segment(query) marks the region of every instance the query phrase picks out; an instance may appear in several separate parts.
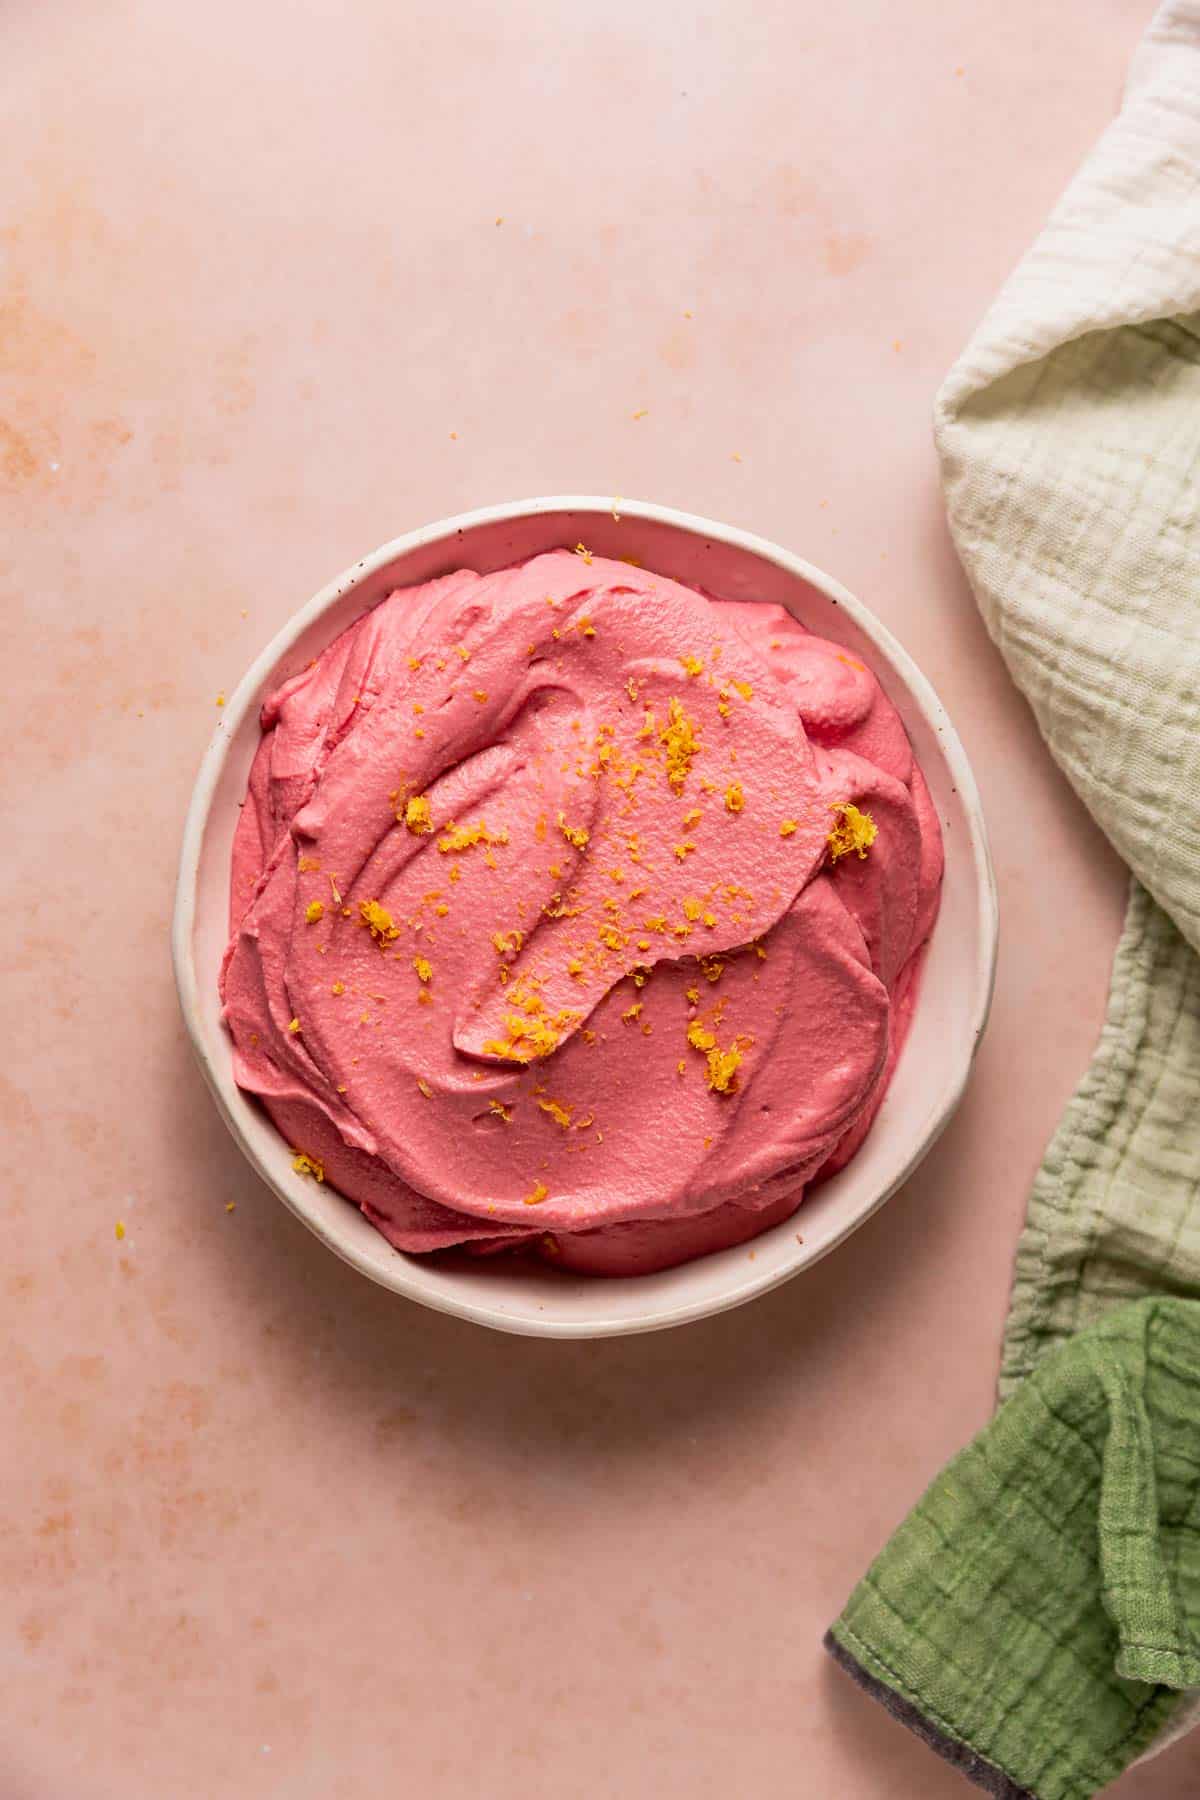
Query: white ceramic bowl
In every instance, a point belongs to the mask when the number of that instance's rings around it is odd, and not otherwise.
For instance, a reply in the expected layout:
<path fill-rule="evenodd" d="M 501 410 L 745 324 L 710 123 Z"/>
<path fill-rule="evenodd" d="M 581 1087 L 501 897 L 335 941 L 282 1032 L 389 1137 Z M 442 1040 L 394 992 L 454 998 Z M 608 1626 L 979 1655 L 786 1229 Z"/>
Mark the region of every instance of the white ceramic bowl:
<path fill-rule="evenodd" d="M 430 1307 L 510 1332 L 559 1337 L 590 1337 L 661 1329 L 737 1306 L 818 1261 L 878 1208 L 911 1173 L 944 1128 L 960 1097 L 989 1011 L 998 927 L 995 891 L 976 786 L 961 744 L 931 686 L 884 627 L 846 590 L 808 563 L 746 532 L 649 504 L 621 501 L 619 521 L 608 498 L 542 498 L 465 514 L 400 537 L 359 562 L 316 595 L 259 656 L 224 709 L 200 771 L 186 824 L 173 928 L 173 958 L 182 1008 L 195 1051 L 224 1119 L 251 1163 L 289 1208 L 330 1248 L 373 1280 Z M 488 572 L 580 539 L 603 556 L 636 556 L 645 567 L 724 598 L 781 602 L 808 626 L 865 656 L 899 711 L 923 768 L 945 833 L 946 881 L 911 1033 L 873 1130 L 848 1167 L 817 1190 L 795 1217 L 749 1242 L 663 1272 L 625 1279 L 579 1277 L 503 1259 L 462 1267 L 398 1253 L 339 1195 L 292 1172 L 291 1153 L 263 1111 L 232 1081 L 230 1044 L 219 1017 L 218 970 L 226 939 L 230 855 L 236 818 L 260 735 L 257 717 L 264 695 L 326 647 L 353 619 L 398 586 L 409 586 L 462 566 Z"/>

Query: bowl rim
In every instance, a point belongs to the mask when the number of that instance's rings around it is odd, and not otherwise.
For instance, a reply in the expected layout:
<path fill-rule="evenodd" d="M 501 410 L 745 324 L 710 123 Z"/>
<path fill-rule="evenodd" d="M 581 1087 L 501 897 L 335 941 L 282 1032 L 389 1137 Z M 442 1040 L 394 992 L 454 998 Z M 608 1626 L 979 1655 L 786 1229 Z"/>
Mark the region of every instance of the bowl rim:
<path fill-rule="evenodd" d="M 254 659 L 230 695 L 200 763 L 183 829 L 171 931 L 171 958 L 180 1005 L 191 1046 L 223 1121 L 260 1179 L 330 1250 L 373 1282 L 436 1311 L 513 1334 L 571 1339 L 637 1334 L 666 1329 L 736 1308 L 799 1275 L 831 1252 L 886 1203 L 933 1147 L 961 1101 L 988 1018 L 995 986 L 999 926 L 997 889 L 978 787 L 961 740 L 931 682 L 881 620 L 846 587 L 817 566 L 757 533 L 653 502 L 620 498 L 620 516 L 661 524 L 770 562 L 835 602 L 887 659 L 936 735 L 968 827 L 978 899 L 970 1049 L 955 1078 L 947 1084 L 927 1135 L 868 1205 L 792 1265 L 752 1272 L 720 1292 L 649 1308 L 645 1315 L 579 1320 L 510 1315 L 489 1304 L 482 1290 L 479 1301 L 427 1286 L 419 1260 L 396 1250 L 386 1265 L 373 1263 L 276 1177 L 242 1129 L 236 1108 L 253 1104 L 215 1068 L 204 1034 L 194 953 L 198 877 L 204 841 L 219 781 L 243 715 L 262 685 L 296 643 L 333 606 L 387 564 L 432 543 L 478 528 L 553 514 L 612 514 L 617 503 L 605 495 L 555 495 L 489 505 L 447 517 L 393 538 L 341 571 L 289 618 Z"/>

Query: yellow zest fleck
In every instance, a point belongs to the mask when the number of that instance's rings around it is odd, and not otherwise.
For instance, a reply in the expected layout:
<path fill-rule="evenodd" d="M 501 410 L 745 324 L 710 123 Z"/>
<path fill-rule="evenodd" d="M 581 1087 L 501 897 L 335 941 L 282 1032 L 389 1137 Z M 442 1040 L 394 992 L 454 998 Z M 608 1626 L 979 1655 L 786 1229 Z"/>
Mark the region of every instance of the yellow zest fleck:
<path fill-rule="evenodd" d="M 737 1073 L 742 1061 L 742 1053 L 735 1045 L 723 1052 L 716 1048 L 708 1052 L 708 1086 L 713 1092 L 726 1093 L 737 1091 Z"/>
<path fill-rule="evenodd" d="M 587 1028 L 583 1028 L 580 1033 L 581 1038 L 586 1044 L 591 1045 L 595 1043 L 597 1034 L 593 1029 Z"/>
<path fill-rule="evenodd" d="M 449 879 L 451 883 L 456 883 L 461 880 L 462 871 L 460 866 L 454 865 L 449 872 Z"/>
<path fill-rule="evenodd" d="M 319 900 L 313 900 L 307 906 L 305 912 L 306 921 L 310 924 L 314 924 L 322 918 L 325 910 L 323 903 Z"/>
<path fill-rule="evenodd" d="M 544 841 L 546 834 L 546 821 L 544 815 L 540 815 L 536 823 L 534 834 L 537 841 L 540 842 Z"/>
<path fill-rule="evenodd" d="M 439 902 L 434 908 L 436 916 L 443 917 L 448 914 L 449 908 L 445 902 Z"/>
<path fill-rule="evenodd" d="M 671 697 L 668 707 L 668 721 L 658 735 L 666 750 L 667 780 L 676 793 L 681 791 L 692 762 L 701 749 L 694 723 L 684 711 L 679 699 Z"/>
<path fill-rule="evenodd" d="M 795 834 L 798 828 L 798 821 L 791 819 L 785 819 L 780 826 L 780 837 L 789 837 Z"/>
<path fill-rule="evenodd" d="M 596 634 L 596 630 L 589 617 L 580 617 L 578 624 L 578 628 L 581 634 L 588 638 L 595 638 Z"/>
<path fill-rule="evenodd" d="M 643 1002 L 635 1002 L 621 1014 L 622 1022 L 631 1023 L 637 1020 L 642 1010 Z"/>
<path fill-rule="evenodd" d="M 626 681 L 626 689 L 631 700 L 636 702 L 639 690 L 637 680 L 631 674 Z"/>
<path fill-rule="evenodd" d="M 225 695 L 222 693 L 218 693 L 215 703 L 218 708 L 223 708 L 226 703 Z"/>
<path fill-rule="evenodd" d="M 724 799 L 726 810 L 731 814 L 738 814 L 743 811 L 745 802 L 742 787 L 737 783 L 732 783 L 726 788 Z"/>
<path fill-rule="evenodd" d="M 725 965 L 722 959 L 716 956 L 700 957 L 701 968 L 707 981 L 713 983 L 719 981 Z"/>
<path fill-rule="evenodd" d="M 231 1213 L 236 1210 L 236 1202 L 230 1201 L 225 1203 L 225 1210 L 227 1213 Z"/>
<path fill-rule="evenodd" d="M 506 932 L 498 931 L 492 935 L 492 943 L 500 956 L 511 955 L 516 955 L 520 950 L 524 941 L 522 932 L 516 929 Z"/>
<path fill-rule="evenodd" d="M 404 822 L 410 832 L 416 835 L 428 833 L 434 829 L 431 817 L 430 802 L 426 796 L 417 795 L 409 798 L 405 807 Z"/>
<path fill-rule="evenodd" d="M 718 922 L 715 914 L 711 911 L 705 911 L 702 917 L 702 923 L 708 928 L 715 928 Z"/>
<path fill-rule="evenodd" d="M 476 702 L 482 705 L 486 703 L 488 698 L 488 694 L 486 690 L 473 690 L 473 697 Z"/>
<path fill-rule="evenodd" d="M 581 540 L 574 548 L 574 553 L 579 556 L 587 565 L 591 565 L 594 560 L 592 553 L 588 550 Z"/>
<path fill-rule="evenodd" d="M 331 993 L 335 996 L 340 996 L 345 993 L 345 984 L 339 980 L 334 982 L 331 989 Z"/>
<path fill-rule="evenodd" d="M 686 897 L 683 902 L 683 910 L 686 918 L 693 921 L 699 918 L 703 909 L 702 904 L 699 900 L 693 897 Z"/>
<path fill-rule="evenodd" d="M 429 1099 L 433 1098 L 433 1092 L 429 1084 L 422 1078 L 418 1078 L 416 1084 L 419 1090 L 423 1096 Z"/>
<path fill-rule="evenodd" d="M 425 709 L 420 703 L 413 703 L 412 710 L 414 716 L 418 716 L 423 714 Z"/>
<path fill-rule="evenodd" d="M 613 926 L 607 925 L 601 929 L 599 935 L 600 941 L 613 950 L 619 950 L 624 948 L 627 942 L 627 938 Z"/>
<path fill-rule="evenodd" d="M 649 408 L 639 408 L 630 415 L 632 420 L 637 421 L 648 415 Z"/>
<path fill-rule="evenodd" d="M 680 664 L 689 677 L 697 677 L 704 672 L 704 664 L 701 658 L 690 655 L 686 655 L 679 658 Z"/>
<path fill-rule="evenodd" d="M 736 1040 L 725 1052 L 720 1049 L 715 1034 L 694 1020 L 688 1027 L 687 1040 L 693 1048 L 705 1055 L 708 1067 L 708 1085 L 710 1090 L 719 1093 L 730 1093 L 736 1091 L 738 1070 L 743 1060 L 741 1046 L 744 1040 Z"/>
<path fill-rule="evenodd" d="M 429 1007 L 433 1004 L 433 998 L 431 993 L 425 987 L 419 989 L 416 997 L 418 1005 Z"/>
<path fill-rule="evenodd" d="M 470 652 L 464 645 L 457 645 L 456 651 L 464 665 L 470 661 Z"/>
<path fill-rule="evenodd" d="M 689 854 L 694 852 L 696 848 L 695 843 L 690 840 L 686 840 L 674 846 L 674 856 L 682 863 Z"/>
<path fill-rule="evenodd" d="M 768 954 L 764 945 L 760 943 L 755 943 L 754 947 L 756 956 L 760 960 L 766 960 Z"/>
<path fill-rule="evenodd" d="M 422 665 L 422 658 L 410 656 L 406 659 L 410 670 L 416 671 L 420 669 Z"/>
<path fill-rule="evenodd" d="M 452 822 L 447 826 L 445 834 L 438 839 L 437 848 L 441 854 L 455 853 L 469 849 L 481 843 L 486 845 L 507 844 L 509 840 L 508 830 L 503 827 L 492 833 L 484 820 L 470 825 L 458 826 Z M 451 879 L 455 878 L 452 871 Z"/>
<path fill-rule="evenodd" d="M 701 820 L 702 816 L 702 812 L 700 808 L 693 808 L 684 815 L 682 821 L 683 828 L 687 829 Z"/>
<path fill-rule="evenodd" d="M 483 1045 L 483 1053 L 524 1064 L 548 1055 L 557 1048 L 562 1029 L 576 1021 L 579 1015 L 565 1010 L 557 1013 L 552 1021 L 515 1012 L 506 1014 L 504 1020 L 507 1036 L 503 1039 L 488 1040 Z"/>
<path fill-rule="evenodd" d="M 698 1005 L 700 997 L 698 986 L 691 986 L 686 991 L 686 999 L 693 1005 Z"/>
<path fill-rule="evenodd" d="M 861 859 L 865 859 L 867 851 L 876 839 L 877 827 L 871 816 L 850 803 L 842 803 L 831 808 L 839 817 L 838 822 L 828 836 L 831 860 L 835 862 L 844 855 L 855 853 Z"/>
<path fill-rule="evenodd" d="M 542 1111 L 564 1130 L 568 1129 L 571 1123 L 572 1113 L 570 1108 L 549 1098 L 539 1098 L 537 1102 L 538 1107 Z"/>
<path fill-rule="evenodd" d="M 126 1234 L 126 1228 L 124 1223 L 121 1219 L 117 1219 L 115 1223 L 115 1237 L 117 1241 L 123 1240 Z"/>
<path fill-rule="evenodd" d="M 316 859 L 306 855 L 302 855 L 299 859 L 298 864 L 298 871 L 302 873 L 307 872 L 319 872 L 319 865 Z"/>
<path fill-rule="evenodd" d="M 372 937 L 381 947 L 398 936 L 398 931 L 389 912 L 376 900 L 360 901 L 359 912 L 364 922 L 369 928 Z"/>
<path fill-rule="evenodd" d="M 433 971 L 431 963 L 425 957 L 413 957 L 412 966 L 417 975 L 420 982 L 427 983 L 432 979 Z"/>
<path fill-rule="evenodd" d="M 575 958 L 569 961 L 567 965 L 567 973 L 573 977 L 577 978 L 584 973 L 584 964 L 579 959 Z"/>
<path fill-rule="evenodd" d="M 309 1153 L 297 1148 L 294 1153 L 292 1165 L 294 1171 L 300 1174 L 313 1177 L 320 1185 L 325 1179 L 325 1169 L 322 1161 Z"/>
<path fill-rule="evenodd" d="M 680 1060 L 677 1065 L 677 1075 L 682 1076 L 686 1074 L 686 1064 L 685 1060 Z"/>
<path fill-rule="evenodd" d="M 564 813 L 560 811 L 557 818 L 558 827 L 565 839 L 574 847 L 581 850 L 585 848 L 589 840 L 589 833 L 584 827 L 574 827 L 567 824 Z"/>
<path fill-rule="evenodd" d="M 739 695 L 744 701 L 749 701 L 752 697 L 753 693 L 753 689 L 750 683 L 737 679 L 733 679 L 730 683 L 731 686 Z"/>
<path fill-rule="evenodd" d="M 654 915 L 643 920 L 643 929 L 661 933 L 666 931 L 666 920 L 664 915 Z"/>
<path fill-rule="evenodd" d="M 544 1202 L 548 1197 L 549 1191 L 545 1184 L 538 1180 L 531 1192 L 523 1197 L 523 1203 L 528 1206 L 535 1206 Z"/>
<path fill-rule="evenodd" d="M 298 1017 L 294 1017 L 289 1023 L 288 1028 L 289 1033 L 295 1035 L 300 1033 L 301 1029 L 301 1023 Z"/>
<path fill-rule="evenodd" d="M 500 1101 L 492 1098 L 489 1102 L 489 1110 L 491 1114 L 501 1119 L 506 1123 L 511 1123 L 512 1116 L 511 1109 L 507 1107 Z"/>

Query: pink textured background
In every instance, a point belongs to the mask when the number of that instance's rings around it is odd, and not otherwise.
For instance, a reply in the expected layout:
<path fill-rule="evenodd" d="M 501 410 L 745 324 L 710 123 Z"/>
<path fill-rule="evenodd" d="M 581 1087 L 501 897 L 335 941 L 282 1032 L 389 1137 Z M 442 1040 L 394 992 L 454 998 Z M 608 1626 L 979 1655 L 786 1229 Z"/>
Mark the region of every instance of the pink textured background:
<path fill-rule="evenodd" d="M 842 0 L 650 0 L 259 0 L 11 0 L 0 18 L 0 589 L 7 657 L 4 860 L 4 1495 L 0 1518 L 1 1800 L 582 1796 L 948 1800 L 965 1786 L 824 1663 L 819 1636 L 865 1564 L 938 1467 L 989 1414 L 1013 1243 L 1036 1159 L 1095 1038 L 1122 901 L 1122 876 L 1056 775 L 977 621 L 942 526 L 927 420 L 935 384 L 1111 110 L 1150 0 Z M 740 1313 L 652 1339 L 573 1346 L 497 1338 L 404 1305 L 336 1264 L 244 1170 L 188 1060 L 165 949 L 178 830 L 217 694 L 307 594 L 368 546 L 421 522 L 492 499 L 593 489 L 647 497 L 731 519 L 779 539 L 844 578 L 901 636 L 947 699 L 980 775 L 1003 890 L 1004 944 L 993 1023 L 960 1116 L 908 1190 L 818 1271 Z M 1200 1754 L 1187 1744 L 1112 1791 L 1162 1800 L 1200 1781 Z"/>

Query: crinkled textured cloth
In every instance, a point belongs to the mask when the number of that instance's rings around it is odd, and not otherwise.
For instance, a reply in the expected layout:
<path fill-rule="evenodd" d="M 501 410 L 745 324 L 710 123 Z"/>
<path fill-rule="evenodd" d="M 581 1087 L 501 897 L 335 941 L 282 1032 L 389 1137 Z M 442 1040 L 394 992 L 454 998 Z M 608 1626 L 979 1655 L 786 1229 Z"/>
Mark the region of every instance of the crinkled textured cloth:
<path fill-rule="evenodd" d="M 936 414 L 951 529 L 986 620 L 1056 759 L 1132 871 L 1131 897 L 1102 1041 L 1039 1171 L 1018 1255 L 998 1417 L 936 1481 L 855 1591 L 827 1643 L 841 1665 L 982 1787 L 997 1795 L 1082 1800 L 1190 1723 L 1200 1682 L 1200 535 L 1200 5 L 1193 0 L 1160 11 L 1135 63 L 1124 106 L 945 385 Z"/>

